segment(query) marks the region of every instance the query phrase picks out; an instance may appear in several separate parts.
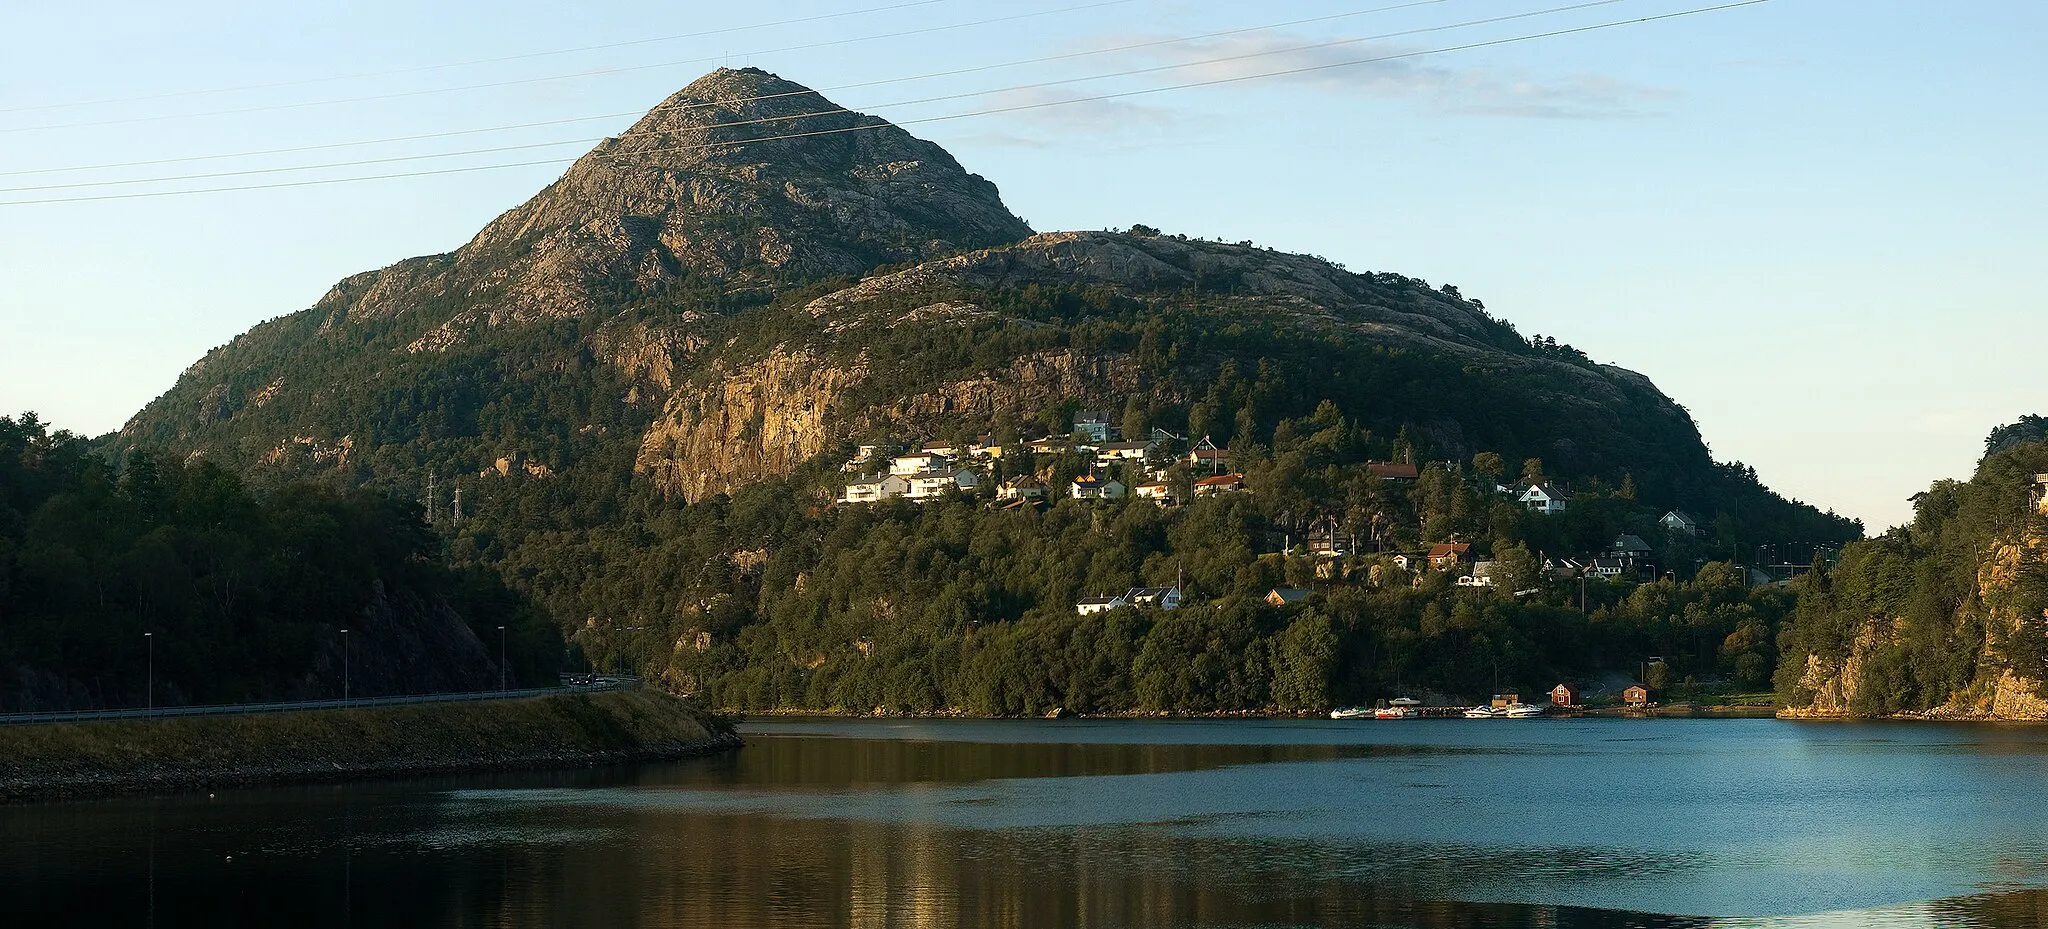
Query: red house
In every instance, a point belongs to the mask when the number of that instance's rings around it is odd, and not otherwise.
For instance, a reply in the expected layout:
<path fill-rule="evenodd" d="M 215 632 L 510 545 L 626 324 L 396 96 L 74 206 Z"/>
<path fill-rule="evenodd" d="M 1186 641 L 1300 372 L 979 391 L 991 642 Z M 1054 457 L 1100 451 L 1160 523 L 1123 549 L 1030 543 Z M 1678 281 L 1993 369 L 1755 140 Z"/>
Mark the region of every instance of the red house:
<path fill-rule="evenodd" d="M 1635 707 L 1647 706 L 1651 701 L 1651 692 L 1645 686 L 1638 684 L 1633 684 L 1622 691 L 1622 700 L 1625 705 Z"/>
<path fill-rule="evenodd" d="M 1550 693 L 1550 700 L 1553 705 L 1562 708 L 1570 708 L 1578 706 L 1580 701 L 1580 692 L 1571 685 L 1566 683 L 1560 683 L 1553 688 Z"/>

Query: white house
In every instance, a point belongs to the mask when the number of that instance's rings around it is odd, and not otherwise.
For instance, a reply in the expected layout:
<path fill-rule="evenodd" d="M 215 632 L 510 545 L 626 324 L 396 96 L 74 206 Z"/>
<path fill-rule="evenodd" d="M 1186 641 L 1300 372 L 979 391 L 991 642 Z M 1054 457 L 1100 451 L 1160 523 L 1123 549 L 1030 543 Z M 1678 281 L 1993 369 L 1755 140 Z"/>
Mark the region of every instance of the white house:
<path fill-rule="evenodd" d="M 978 477 L 973 471 L 965 469 L 948 469 L 922 472 L 906 477 L 908 489 L 906 496 L 914 500 L 925 500 L 946 495 L 955 490 L 972 490 L 978 486 Z"/>
<path fill-rule="evenodd" d="M 1673 510 L 1666 513 L 1659 522 L 1669 533 L 1684 535 L 1701 535 L 1701 527 L 1697 520 L 1682 511 Z"/>
<path fill-rule="evenodd" d="M 1136 461 L 1144 461 L 1156 448 L 1155 443 L 1148 441 L 1131 441 L 1127 442 L 1109 442 L 1099 445 L 1097 449 L 1097 461 L 1105 465 L 1117 462 Z"/>
<path fill-rule="evenodd" d="M 1105 479 L 1090 474 L 1077 477 L 1071 483 L 1070 494 L 1073 499 L 1117 499 L 1123 497 L 1127 490 L 1126 486 L 1113 478 Z"/>
<path fill-rule="evenodd" d="M 1206 435 L 1189 450 L 1188 460 L 1192 468 L 1218 473 L 1228 470 L 1231 462 L 1228 450 L 1218 449 Z"/>
<path fill-rule="evenodd" d="M 997 499 L 1003 501 L 1030 500 L 1043 499 L 1047 491 L 1047 485 L 1031 476 L 1019 476 L 1006 481 L 999 486 L 996 493 Z"/>
<path fill-rule="evenodd" d="M 1525 489 L 1518 500 L 1531 511 L 1546 515 L 1553 515 L 1565 512 L 1567 498 L 1565 494 L 1553 485 L 1546 482 L 1539 482 Z"/>
<path fill-rule="evenodd" d="M 889 446 L 878 444 L 865 444 L 857 446 L 856 452 L 843 466 L 844 471 L 857 471 L 877 455 L 889 450 Z"/>
<path fill-rule="evenodd" d="M 909 482 L 902 476 L 892 474 L 868 476 L 858 479 L 846 486 L 839 498 L 840 503 L 867 503 L 878 502 L 906 494 L 909 489 Z"/>
<path fill-rule="evenodd" d="M 1130 606 L 1153 606 L 1163 610 L 1173 610 L 1178 608 L 1182 601 L 1182 592 L 1178 587 L 1131 588 L 1123 597 Z"/>
<path fill-rule="evenodd" d="M 1230 473 L 1201 479 L 1194 482 L 1193 491 L 1197 497 L 1208 496 L 1220 493 L 1238 492 L 1244 490 L 1244 480 L 1241 474 Z"/>
<path fill-rule="evenodd" d="M 957 457 L 958 450 L 954 442 L 935 440 L 923 444 L 922 452 L 947 458 Z"/>
<path fill-rule="evenodd" d="M 1170 485 L 1162 481 L 1150 481 L 1136 485 L 1133 490 L 1134 495 L 1142 499 L 1151 500 L 1158 503 L 1170 505 L 1175 502 Z"/>
<path fill-rule="evenodd" d="M 1076 603 L 1076 610 L 1079 615 L 1085 616 L 1105 612 L 1129 605 L 1125 597 L 1121 595 L 1103 597 L 1084 597 Z"/>
<path fill-rule="evenodd" d="M 1474 563 L 1469 575 L 1458 577 L 1457 582 L 1458 586 L 1481 587 L 1493 587 L 1495 584 L 1494 561 L 1479 561 Z"/>
<path fill-rule="evenodd" d="M 922 451 L 891 458 L 890 474 L 901 476 L 906 476 L 944 469 L 950 460 L 945 455 Z"/>

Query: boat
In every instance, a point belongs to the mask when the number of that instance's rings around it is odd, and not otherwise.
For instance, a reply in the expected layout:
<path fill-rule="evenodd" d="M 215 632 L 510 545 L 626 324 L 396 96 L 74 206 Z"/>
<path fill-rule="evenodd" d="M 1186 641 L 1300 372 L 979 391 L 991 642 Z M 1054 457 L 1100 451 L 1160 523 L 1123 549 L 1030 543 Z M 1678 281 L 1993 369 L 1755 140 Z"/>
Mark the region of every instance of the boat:
<path fill-rule="evenodd" d="M 1375 719 L 1405 719 L 1418 718 L 1421 714 L 1414 706 L 1391 706 L 1374 710 Z"/>
<path fill-rule="evenodd" d="M 1398 707 L 1418 707 L 1422 705 L 1422 701 L 1411 697 L 1403 696 L 1392 699 L 1388 701 L 1389 706 Z"/>
<path fill-rule="evenodd" d="M 1502 712 L 1491 706 L 1477 706 L 1464 711 L 1463 715 L 1467 718 L 1481 719 L 1496 718 L 1502 716 Z"/>
<path fill-rule="evenodd" d="M 1543 715 L 1546 711 L 1542 706 L 1523 703 L 1512 703 L 1501 709 L 1501 714 L 1509 718 L 1530 718 Z"/>
<path fill-rule="evenodd" d="M 1330 718 L 1338 720 L 1368 718 L 1374 715 L 1374 710 L 1357 707 L 1345 707 L 1334 709 L 1330 714 Z"/>

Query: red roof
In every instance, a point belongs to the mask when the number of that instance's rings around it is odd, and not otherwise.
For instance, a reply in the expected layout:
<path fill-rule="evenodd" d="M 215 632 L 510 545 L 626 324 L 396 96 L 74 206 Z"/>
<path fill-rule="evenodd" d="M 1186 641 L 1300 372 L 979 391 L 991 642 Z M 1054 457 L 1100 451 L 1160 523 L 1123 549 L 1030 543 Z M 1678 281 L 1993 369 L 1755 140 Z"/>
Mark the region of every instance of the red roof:
<path fill-rule="evenodd" d="M 1399 479 L 1412 480 L 1419 478 L 1419 469 L 1416 465 L 1403 463 L 1371 462 L 1367 466 L 1370 473 L 1383 479 Z"/>
<path fill-rule="evenodd" d="M 1470 548 L 1469 543 L 1462 543 L 1448 542 L 1436 544 L 1429 552 L 1428 557 L 1433 560 L 1440 558 L 1454 556 L 1461 556 L 1467 553 Z"/>
<path fill-rule="evenodd" d="M 1239 484 L 1243 482 L 1243 475 L 1233 473 L 1204 478 L 1196 481 L 1194 486 L 1222 486 Z"/>

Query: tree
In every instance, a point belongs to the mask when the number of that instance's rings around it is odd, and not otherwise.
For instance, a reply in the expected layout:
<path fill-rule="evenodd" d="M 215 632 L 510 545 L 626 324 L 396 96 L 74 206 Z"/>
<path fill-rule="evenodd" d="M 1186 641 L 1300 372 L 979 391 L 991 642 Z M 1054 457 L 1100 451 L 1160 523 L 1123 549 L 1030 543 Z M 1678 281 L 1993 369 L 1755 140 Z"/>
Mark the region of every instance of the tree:
<path fill-rule="evenodd" d="M 1545 478 L 1542 458 L 1531 457 L 1524 461 L 1522 471 L 1521 480 L 1524 485 L 1531 485 L 1543 482 Z"/>
<path fill-rule="evenodd" d="M 1474 470 L 1488 481 L 1494 483 L 1498 483 L 1504 475 L 1506 466 L 1503 456 L 1496 452 L 1488 451 L 1476 454 L 1473 459 Z"/>

